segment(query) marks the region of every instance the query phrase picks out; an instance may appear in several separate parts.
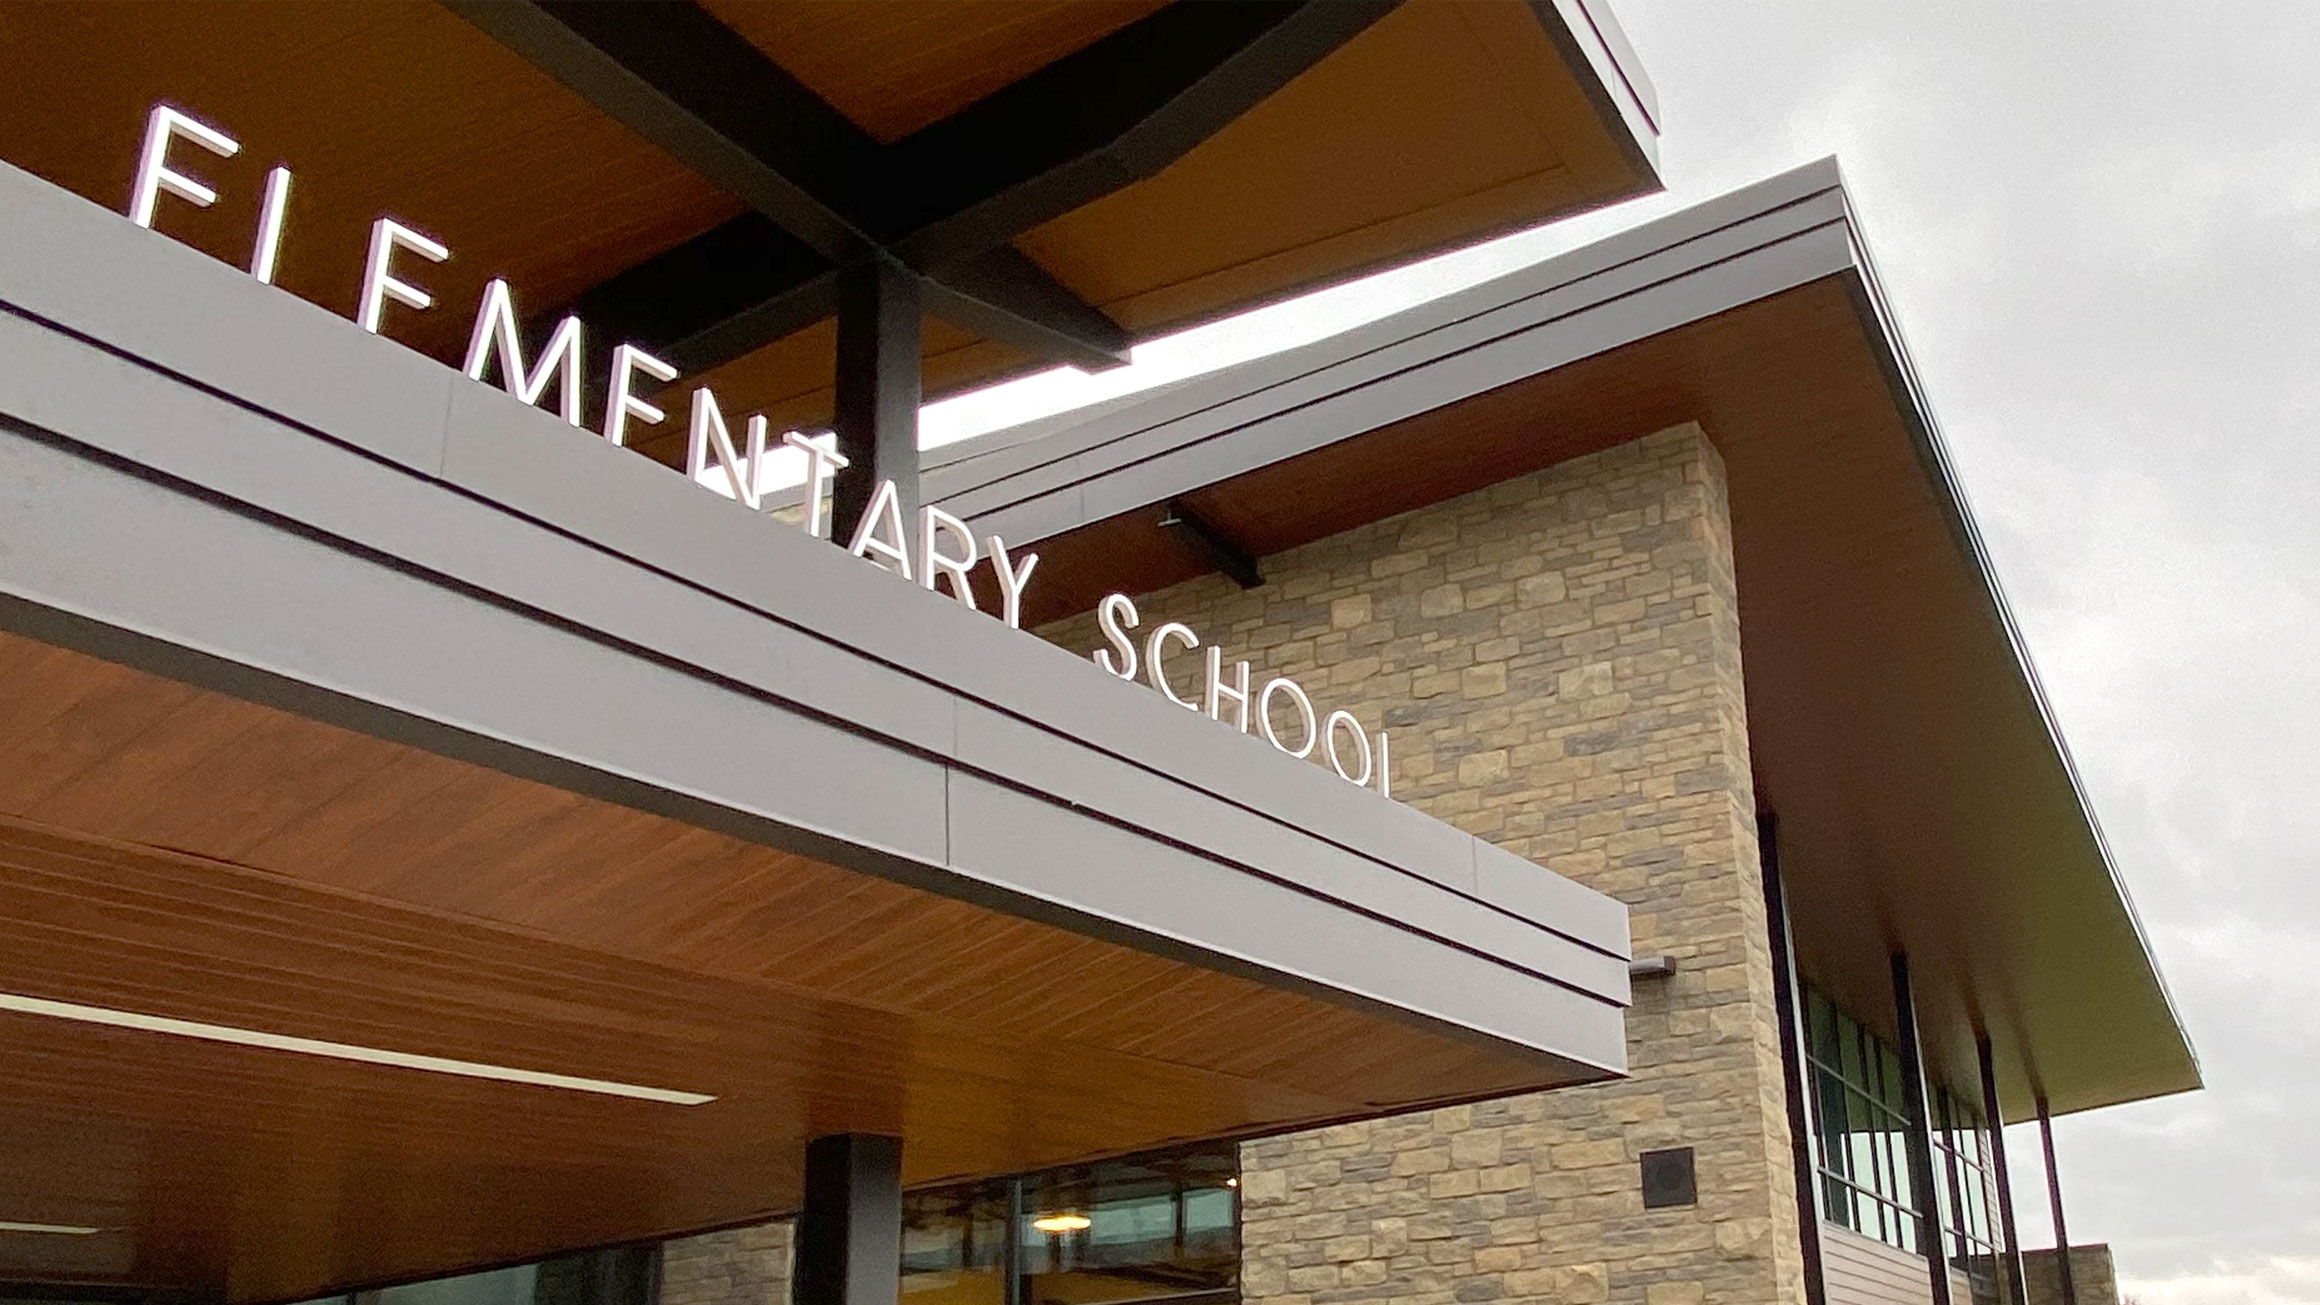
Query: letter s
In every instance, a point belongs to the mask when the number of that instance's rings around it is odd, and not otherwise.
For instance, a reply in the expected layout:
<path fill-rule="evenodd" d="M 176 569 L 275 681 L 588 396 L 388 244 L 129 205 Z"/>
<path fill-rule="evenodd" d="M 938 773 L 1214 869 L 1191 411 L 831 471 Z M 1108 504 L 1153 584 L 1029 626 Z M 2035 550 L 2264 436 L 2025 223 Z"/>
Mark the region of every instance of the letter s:
<path fill-rule="evenodd" d="M 1105 597 L 1099 607 L 1099 624 L 1105 637 L 1112 644 L 1112 650 L 1098 649 L 1093 654 L 1093 659 L 1106 670 L 1123 679 L 1133 679 L 1138 666 L 1135 644 L 1125 631 L 1137 625 L 1140 619 L 1134 603 L 1126 595 L 1115 593 Z M 1116 665 L 1113 654 L 1115 649 L 1118 659 Z"/>

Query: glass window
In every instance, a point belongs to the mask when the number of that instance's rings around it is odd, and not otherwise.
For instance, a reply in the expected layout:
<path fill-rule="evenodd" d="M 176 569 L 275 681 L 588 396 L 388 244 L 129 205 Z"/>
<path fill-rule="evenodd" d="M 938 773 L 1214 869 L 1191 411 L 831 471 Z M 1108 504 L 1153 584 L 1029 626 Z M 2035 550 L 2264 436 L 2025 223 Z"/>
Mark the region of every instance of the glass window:
<path fill-rule="evenodd" d="M 1813 1139 L 1814 1155 L 1821 1176 L 1826 1218 L 1904 1250 L 1918 1250 L 1918 1226 L 1908 1157 L 1906 1112 L 1899 1058 L 1892 1050 L 1814 989 L 1807 989 L 1807 1061 L 1818 1136 Z"/>
<path fill-rule="evenodd" d="M 1226 1144 L 1194 1150 L 1140 1156 L 961 1187 L 911 1192 L 905 1198 L 902 1305 L 1123 1305 L 1127 1302 L 1237 1297 L 1238 1264 L 1237 1147 Z"/>
<path fill-rule="evenodd" d="M 1919 1251 L 1919 1228 L 1911 1179 L 1903 1076 L 1899 1054 L 1816 990 L 1806 988 L 1805 1036 L 1814 1128 L 1813 1153 L 1821 1178 L 1825 1218 L 1908 1251 Z M 1946 1258 L 1969 1276 L 1977 1303 L 1995 1300 L 1996 1235 L 1992 1230 L 1995 1184 L 1986 1124 L 1970 1102 L 1942 1087 L 1932 1094 L 1930 1128 L 1936 1202 L 1935 1219 Z"/>
<path fill-rule="evenodd" d="M 1942 1193 L 1944 1249 L 1952 1264 L 1968 1275 L 1976 1301 L 1996 1300 L 1996 1238 L 1989 1215 L 1994 1199 L 1994 1178 L 1985 1123 L 1978 1110 L 1944 1089 L 1936 1093 L 1933 1144 Z"/>

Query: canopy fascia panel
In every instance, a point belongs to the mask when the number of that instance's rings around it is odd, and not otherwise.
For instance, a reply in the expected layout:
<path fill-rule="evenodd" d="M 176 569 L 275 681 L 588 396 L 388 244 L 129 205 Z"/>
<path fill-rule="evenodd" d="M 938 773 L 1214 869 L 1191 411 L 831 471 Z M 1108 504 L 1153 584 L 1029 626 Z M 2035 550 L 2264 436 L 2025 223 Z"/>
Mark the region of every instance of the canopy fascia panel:
<path fill-rule="evenodd" d="M 504 1100 L 397 1093 L 353 1069 L 286 1087 L 262 1051 L 211 1068 L 256 1085 L 230 1103 L 161 1094 L 76 1110 L 201 1070 L 121 1031 L 76 1044 L 31 1014 L 0 1013 L 54 1075 L 12 1087 L 0 1124 L 12 1137 L 145 1136 L 177 1157 L 293 1150 L 305 1168 L 237 1195 L 205 1184 L 258 1178 L 123 1156 L 155 1209 L 46 1153 L 29 1161 L 49 1196 L 154 1235 L 142 1258 L 62 1279 L 145 1282 L 240 1300 L 276 1299 L 769 1216 L 794 1198 L 804 1138 L 847 1129 L 901 1132 L 916 1183 L 1616 1076 L 1623 1068 L 1629 934 L 1619 903 L 1120 681 L 1073 655 L 882 570 L 13 168 L 0 172 L 0 628 L 20 710 L 4 727 L 70 752 L 109 728 L 121 749 L 59 785 L 23 750 L 0 788 L 46 796 L 0 815 L 0 888 L 25 939 L 0 951 L 0 984 L 19 996 L 352 1044 L 412 1030 L 449 1042 L 400 1048 L 586 1075 L 590 1048 L 641 1075 L 697 1074 L 701 1125 L 511 1109 Z M 232 832 L 268 810 L 270 755 L 373 765 L 430 774 L 425 801 L 387 785 L 327 792 L 290 825 L 338 822 L 366 877 L 307 882 L 299 855 L 245 853 Z M 1016 1039 L 992 1011 L 929 1014 L 897 978 L 964 937 L 1008 940 L 970 955 L 989 1004 L 1033 1014 L 1113 992 L 1111 1023 Z M 300 951 L 352 924 L 400 932 L 370 985 L 430 974 L 457 996 L 442 1017 L 345 979 L 356 944 Z M 343 1243 L 260 1216 L 325 1220 L 361 1174 L 411 1194 L 450 1184 Z M 590 978 L 624 1038 L 549 1037 L 582 999 L 532 991 L 553 974 Z M 700 834 L 709 851 L 643 874 L 638 853 L 592 829 L 652 843 Z M 405 829 L 457 810 L 480 829 L 456 858 Z M 1155 1022 L 1141 1004 L 1215 981 L 1238 995 Z M 160 901 L 186 920 L 162 953 L 131 944 Z M 327 1108 L 337 1130 L 272 1139 L 269 1120 Z M 685 933 L 646 926 L 716 884 Z M 469 1160 L 442 1135 L 500 1118 Z M 1116 1107 L 1056 1116 L 1057 1085 Z M 205 763 L 171 770 L 166 753 L 200 733 Z M 531 814 L 494 835 L 494 794 Z M 1364 1047 L 1401 1046 L 1395 1066 L 1356 1065 Z M 755 947 L 759 924 L 790 949 Z"/>

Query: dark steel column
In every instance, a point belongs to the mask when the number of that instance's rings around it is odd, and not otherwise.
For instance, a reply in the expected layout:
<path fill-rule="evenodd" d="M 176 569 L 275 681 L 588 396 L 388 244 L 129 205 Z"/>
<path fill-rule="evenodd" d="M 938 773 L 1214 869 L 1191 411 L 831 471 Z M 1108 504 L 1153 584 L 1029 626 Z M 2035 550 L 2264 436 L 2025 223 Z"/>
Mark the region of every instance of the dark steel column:
<path fill-rule="evenodd" d="M 1930 1140 L 1928 1098 L 1914 997 L 1907 955 L 1896 953 L 1891 958 L 1899 1052 L 1901 1058 L 1908 1133 L 1905 1139 L 1912 1172 L 1912 1202 L 1917 1206 L 1921 1248 L 1928 1262 L 1934 1305 L 1952 1305 L 1948 1260 L 1940 1221 L 1933 1153 Z"/>
<path fill-rule="evenodd" d="M 1770 945 L 1777 1019 L 1782 1031 L 1782 1067 L 1790 1130 L 1807 1305 L 1825 1305 L 1826 1295 L 1817 1168 L 1813 1155 L 1803 1043 L 1802 1011 L 1785 888 L 1780 872 L 1777 817 L 1770 812 L 1758 816 L 1759 849 Z"/>
<path fill-rule="evenodd" d="M 865 1134 L 840 1134 L 813 1139 L 807 1150 L 804 1202 L 797 1224 L 792 1289 L 792 1305 L 895 1305 L 899 1295 L 899 1260 L 901 1235 L 900 1138 Z"/>
<path fill-rule="evenodd" d="M 834 424 L 837 451 L 851 462 L 833 475 L 832 539 L 847 545 L 881 481 L 895 481 L 905 529 L 914 529 L 919 500 L 918 410 L 921 398 L 920 290 L 916 276 L 886 256 L 872 255 L 839 271 Z"/>
<path fill-rule="evenodd" d="M 1006 1242 L 1001 1261 L 1001 1271 L 1005 1275 L 1003 1297 L 1004 1305 L 1025 1305 L 1025 1289 L 1028 1273 L 1022 1254 L 1022 1231 L 1026 1222 L 1026 1212 L 1021 1177 L 1007 1179 L 1008 1207 L 1006 1225 Z"/>
<path fill-rule="evenodd" d="M 2004 1121 L 1996 1084 L 1992 1044 L 1986 1034 L 1976 1036 L 1985 1119 L 1991 1141 L 1991 1162 L 1994 1168 L 1998 1208 L 2006 1273 L 2012 1282 L 2013 1305 L 2029 1305 L 2003 1133 Z"/>
<path fill-rule="evenodd" d="M 2044 1159 L 2047 1172 L 2057 1265 L 2063 1305 L 2077 1305 L 2074 1274 L 2070 1258 L 2070 1245 L 2066 1229 L 2048 1099 L 2041 1095 L 2036 1102 Z"/>

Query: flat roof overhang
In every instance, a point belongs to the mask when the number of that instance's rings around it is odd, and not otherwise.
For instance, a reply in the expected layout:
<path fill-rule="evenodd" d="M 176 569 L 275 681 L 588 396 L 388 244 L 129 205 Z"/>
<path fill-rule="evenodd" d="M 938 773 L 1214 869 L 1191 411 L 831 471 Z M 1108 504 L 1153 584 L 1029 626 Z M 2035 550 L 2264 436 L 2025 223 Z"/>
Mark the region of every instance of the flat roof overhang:
<path fill-rule="evenodd" d="M 849 1129 L 902 1135 L 908 1183 L 972 1176 L 1614 1076 L 1624 1066 L 1627 918 L 1618 903 L 1115 679 L 1082 659 L 891 575 L 11 167 L 0 175 L 0 680 L 0 1215 L 99 1232 L 0 1239 L 0 1279 L 239 1301 L 283 1300 L 763 1218 L 796 1207 L 806 1140 Z M 246 1046 L 215 1029 L 307 1043 Z M 437 1061 L 383 1065 L 345 1048 Z"/>
<path fill-rule="evenodd" d="M 645 345 L 736 408 L 800 426 L 830 414 L 835 264 L 877 246 L 925 275 L 924 382 L 934 394 L 1054 362 L 1107 366 L 1133 341 L 1370 269 L 1656 189 L 1653 93 L 1602 0 L 1476 3 L 980 0 L 674 5 L 479 0 L 439 6 L 283 3 L 8 7 L 0 13 L 0 72 L 16 108 L 0 112 L 0 157 L 117 211 L 127 203 L 144 116 L 162 98 L 217 124 L 246 145 L 237 158 L 186 157 L 222 196 L 212 209 L 166 200 L 158 227 L 240 267 L 248 262 L 266 168 L 285 163 L 295 175 L 279 283 L 313 302 L 350 314 L 372 220 L 389 214 L 443 241 L 454 256 L 420 275 L 438 309 L 391 312 L 387 333 L 440 360 L 458 362 L 485 280 L 503 276 L 543 326 L 570 305 L 586 321 L 593 369 L 623 340 Z M 682 457 L 683 431 L 661 426 L 636 445 L 666 462 Z"/>
<path fill-rule="evenodd" d="M 2015 630 L 1863 247 L 1834 162 L 1821 162 L 1347 334 L 1155 392 L 929 452 L 922 488 L 930 500 L 1041 544 L 1048 584 L 1037 621 L 1090 607 L 1107 588 L 1140 594 L 1216 569 L 1186 532 L 1161 527 L 1179 503 L 1243 553 L 1261 557 L 1691 420 L 1701 424 L 1727 462 L 1756 793 L 1780 819 L 1783 871 L 1807 976 L 1891 1033 L 1888 947 L 1911 954 L 1932 1064 L 1960 1086 L 1977 1082 L 1974 1030 L 1987 1029 L 2010 1118 L 2026 1117 L 2041 1094 L 2063 1113 L 2196 1088 L 2200 1071 Z"/>

